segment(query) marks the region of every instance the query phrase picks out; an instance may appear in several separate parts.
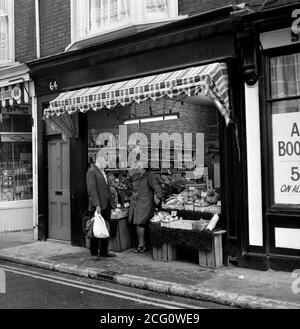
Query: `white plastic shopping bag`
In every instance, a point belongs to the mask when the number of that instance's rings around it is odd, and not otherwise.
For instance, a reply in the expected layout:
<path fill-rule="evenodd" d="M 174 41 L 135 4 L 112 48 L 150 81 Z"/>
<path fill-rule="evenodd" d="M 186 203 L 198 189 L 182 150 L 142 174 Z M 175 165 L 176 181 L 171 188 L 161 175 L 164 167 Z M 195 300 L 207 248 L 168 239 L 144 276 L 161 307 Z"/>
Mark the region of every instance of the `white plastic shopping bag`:
<path fill-rule="evenodd" d="M 96 210 L 94 218 L 93 231 L 94 237 L 97 238 L 104 239 L 109 237 L 109 233 L 104 219 Z"/>

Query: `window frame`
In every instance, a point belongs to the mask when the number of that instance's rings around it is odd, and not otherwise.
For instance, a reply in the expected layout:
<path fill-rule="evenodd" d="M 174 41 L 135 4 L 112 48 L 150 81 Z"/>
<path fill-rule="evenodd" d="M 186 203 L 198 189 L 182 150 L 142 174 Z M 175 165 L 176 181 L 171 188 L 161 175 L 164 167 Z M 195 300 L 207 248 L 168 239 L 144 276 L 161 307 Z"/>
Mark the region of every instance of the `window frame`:
<path fill-rule="evenodd" d="M 179 18 L 178 5 L 178 0 L 168 0 L 170 5 L 168 9 L 168 16 L 163 18 L 155 17 L 152 19 L 146 20 L 146 14 L 144 8 L 144 0 L 130 0 L 130 7 L 132 10 L 130 14 L 129 21 L 122 23 L 113 25 L 107 28 L 101 29 L 95 32 L 88 32 L 88 28 L 90 24 L 89 15 L 89 7 L 86 6 L 82 0 L 71 0 L 71 43 L 75 42 L 96 36 L 101 35 L 115 31 L 121 30 L 131 26 L 146 24 L 156 23 L 170 21 Z M 78 35 L 77 19 L 76 10 L 77 5 L 77 1 L 82 1 L 81 6 L 81 10 L 83 18 L 83 26 L 80 30 L 85 30 L 83 36 L 82 34 Z"/>
<path fill-rule="evenodd" d="M 265 76 L 265 98 L 264 102 L 265 106 L 262 108 L 266 109 L 262 115 L 263 120 L 262 125 L 263 137 L 265 141 L 267 156 L 266 158 L 271 159 L 268 164 L 263 164 L 265 168 L 266 182 L 267 186 L 265 191 L 267 196 L 266 201 L 267 213 L 271 214 L 274 213 L 282 212 L 291 214 L 298 213 L 300 209 L 300 204 L 291 204 L 275 203 L 274 168 L 273 139 L 272 112 L 272 105 L 278 102 L 290 100 L 300 99 L 300 95 L 284 97 L 272 98 L 271 87 L 271 66 L 270 64 L 271 58 L 295 54 L 296 53 L 300 53 L 299 48 L 293 46 L 289 47 L 283 47 L 275 49 L 270 49 L 265 51 L 263 57 Z"/>
<path fill-rule="evenodd" d="M 15 50 L 14 23 L 14 0 L 7 0 L 8 12 L 7 17 L 8 15 L 8 59 L 1 59 L 0 57 L 0 66 L 4 64 L 13 63 L 15 60 Z"/>

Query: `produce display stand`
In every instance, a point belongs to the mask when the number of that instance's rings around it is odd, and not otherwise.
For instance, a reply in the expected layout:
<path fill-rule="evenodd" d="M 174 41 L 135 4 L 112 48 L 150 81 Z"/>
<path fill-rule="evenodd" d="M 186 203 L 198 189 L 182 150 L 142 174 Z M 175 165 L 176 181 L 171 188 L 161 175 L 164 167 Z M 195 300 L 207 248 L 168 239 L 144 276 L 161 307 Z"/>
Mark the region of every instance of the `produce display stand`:
<path fill-rule="evenodd" d="M 211 248 L 205 248 L 205 241 L 203 244 L 203 248 L 199 247 L 192 248 L 198 251 L 199 261 L 199 266 L 203 267 L 212 268 L 218 268 L 223 266 L 223 259 L 222 236 L 227 232 L 224 230 L 220 230 L 218 229 L 211 232 L 202 232 L 194 230 L 192 231 L 189 230 L 180 230 L 171 228 L 161 227 L 160 224 L 153 224 L 152 229 L 155 228 L 154 234 L 161 230 L 162 235 L 173 232 L 174 236 L 182 233 L 183 237 L 185 231 L 186 235 L 186 239 L 180 239 L 180 246 L 190 246 L 189 236 L 198 239 L 210 237 L 211 241 Z M 154 242 L 153 251 L 153 259 L 159 261 L 163 261 L 167 262 L 172 261 L 177 259 L 177 248 L 180 248 L 178 241 L 174 237 L 174 241 L 170 241 L 166 236 L 166 239 L 161 246 L 157 246 Z"/>
<path fill-rule="evenodd" d="M 222 240 L 222 236 L 227 232 L 224 230 L 216 230 L 218 231 L 213 231 L 213 241 L 212 248 L 211 252 L 206 252 L 199 250 L 199 266 L 211 268 L 218 268 L 223 266 L 223 255 Z"/>
<path fill-rule="evenodd" d="M 161 248 L 159 248 L 153 247 L 153 259 L 159 261 L 166 261 L 164 262 L 172 261 L 177 259 L 177 251 L 176 246 L 172 244 L 164 243 Z"/>
<path fill-rule="evenodd" d="M 134 247 L 133 234 L 132 229 L 129 224 L 128 221 L 128 210 L 124 210 L 119 216 L 112 216 L 112 219 L 117 220 L 117 224 L 116 233 L 110 240 L 109 245 L 109 249 L 110 251 L 121 252 Z"/>

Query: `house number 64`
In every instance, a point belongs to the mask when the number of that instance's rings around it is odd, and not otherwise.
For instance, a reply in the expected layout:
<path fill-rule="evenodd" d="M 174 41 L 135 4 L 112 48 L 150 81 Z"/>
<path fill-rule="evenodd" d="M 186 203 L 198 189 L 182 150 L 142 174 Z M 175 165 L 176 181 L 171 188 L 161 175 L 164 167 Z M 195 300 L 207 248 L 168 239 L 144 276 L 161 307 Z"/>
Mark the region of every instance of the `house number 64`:
<path fill-rule="evenodd" d="M 56 81 L 51 81 L 49 85 L 49 89 L 52 91 L 57 90 L 58 89 L 58 85 Z"/>

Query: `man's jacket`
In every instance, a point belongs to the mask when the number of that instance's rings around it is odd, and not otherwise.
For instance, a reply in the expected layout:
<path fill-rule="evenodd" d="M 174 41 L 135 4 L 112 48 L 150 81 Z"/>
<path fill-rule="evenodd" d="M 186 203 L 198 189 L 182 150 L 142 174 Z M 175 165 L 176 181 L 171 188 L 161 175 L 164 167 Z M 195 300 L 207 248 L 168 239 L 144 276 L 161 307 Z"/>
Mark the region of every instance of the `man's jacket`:
<path fill-rule="evenodd" d="M 89 199 L 89 203 L 90 207 L 88 208 L 100 206 L 102 211 L 109 207 L 114 208 L 112 197 L 110 190 L 110 187 L 106 181 L 100 170 L 93 164 L 88 171 L 86 176 L 87 188 Z"/>

